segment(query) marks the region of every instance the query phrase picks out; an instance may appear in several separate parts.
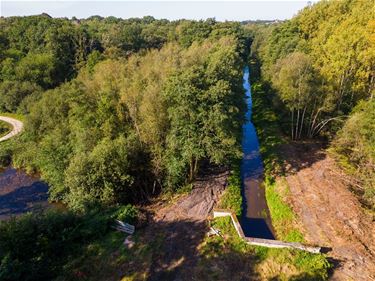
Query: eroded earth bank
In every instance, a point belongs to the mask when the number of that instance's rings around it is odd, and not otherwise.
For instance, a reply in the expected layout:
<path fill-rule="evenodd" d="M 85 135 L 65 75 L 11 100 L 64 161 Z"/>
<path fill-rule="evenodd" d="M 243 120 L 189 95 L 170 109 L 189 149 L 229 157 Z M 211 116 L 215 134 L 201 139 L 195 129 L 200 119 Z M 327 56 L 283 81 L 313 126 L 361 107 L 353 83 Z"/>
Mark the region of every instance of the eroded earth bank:
<path fill-rule="evenodd" d="M 327 253 L 334 266 L 332 280 L 375 280 L 375 229 L 374 218 L 364 210 L 356 196 L 350 190 L 350 180 L 337 166 L 335 162 L 325 151 L 320 144 L 302 143 L 294 143 L 282 146 L 282 151 L 285 158 L 285 167 L 288 169 L 286 179 L 289 190 L 288 200 L 299 218 L 305 237 L 310 243 L 326 247 Z"/>

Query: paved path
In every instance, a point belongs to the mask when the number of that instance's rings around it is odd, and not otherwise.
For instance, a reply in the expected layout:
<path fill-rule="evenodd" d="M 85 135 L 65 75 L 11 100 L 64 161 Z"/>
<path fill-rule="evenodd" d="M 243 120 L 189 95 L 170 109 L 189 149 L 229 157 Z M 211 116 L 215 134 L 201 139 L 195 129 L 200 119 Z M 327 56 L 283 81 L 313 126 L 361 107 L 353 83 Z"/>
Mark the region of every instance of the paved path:
<path fill-rule="evenodd" d="M 18 134 L 22 131 L 23 127 L 23 122 L 20 121 L 16 119 L 10 117 L 0 116 L 0 120 L 8 123 L 12 125 L 13 127 L 12 131 L 6 135 L 0 138 L 0 142 L 7 140 Z"/>

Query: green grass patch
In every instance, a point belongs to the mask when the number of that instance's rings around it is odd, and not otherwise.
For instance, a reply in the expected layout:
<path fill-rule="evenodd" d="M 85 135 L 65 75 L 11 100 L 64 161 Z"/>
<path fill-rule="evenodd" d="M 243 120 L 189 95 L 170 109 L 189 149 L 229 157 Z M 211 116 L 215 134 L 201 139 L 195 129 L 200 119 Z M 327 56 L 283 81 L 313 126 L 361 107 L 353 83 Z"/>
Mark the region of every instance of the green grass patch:
<path fill-rule="evenodd" d="M 257 82 L 252 84 L 252 97 L 253 107 L 252 120 L 256 129 L 260 145 L 260 151 L 264 164 L 265 174 L 269 174 L 273 175 L 282 173 L 281 164 L 281 159 L 278 153 L 278 147 L 286 141 L 280 130 L 278 115 L 271 109 L 270 104 L 272 104 L 272 98 L 269 94 L 269 87 L 259 82 Z"/>
<path fill-rule="evenodd" d="M 8 113 L 0 112 L 0 116 L 9 117 L 16 119 L 23 122 L 24 120 L 25 122 L 25 116 L 21 114 L 13 113 Z"/>
<path fill-rule="evenodd" d="M 228 178 L 228 185 L 222 196 L 220 201 L 217 207 L 224 209 L 228 209 L 234 212 L 238 216 L 240 216 L 242 212 L 242 200 L 241 187 L 240 164 L 240 160 L 236 160 L 232 166 L 231 174 Z"/>
<path fill-rule="evenodd" d="M 12 130 L 12 126 L 6 122 L 0 120 L 0 137 L 2 137 L 6 135 Z"/>
<path fill-rule="evenodd" d="M 284 181 L 285 182 L 278 181 L 277 183 L 268 176 L 264 182 L 265 185 L 267 205 L 268 205 L 270 212 L 273 226 L 277 233 L 278 239 L 285 241 L 294 242 L 305 242 L 302 233 L 295 227 L 296 221 L 296 217 L 293 211 L 289 205 L 282 200 L 283 196 L 286 189 L 284 187 L 284 193 L 283 195 L 280 188 L 276 185 L 288 184 Z"/>
<path fill-rule="evenodd" d="M 220 230 L 223 237 L 215 236 L 207 238 L 200 249 L 202 257 L 201 266 L 205 265 L 205 270 L 203 275 L 209 278 L 225 276 L 226 280 L 241 280 L 252 275 L 255 279 L 268 280 L 327 280 L 330 266 L 323 254 L 313 254 L 303 251 L 288 249 L 276 249 L 249 245 L 238 236 L 232 223 L 230 217 L 221 217 L 214 219 L 211 223 L 212 226 Z M 234 266 L 235 270 L 228 268 L 232 265 L 228 258 L 235 260 L 236 264 L 241 266 Z M 213 261 L 221 266 L 213 266 Z"/>

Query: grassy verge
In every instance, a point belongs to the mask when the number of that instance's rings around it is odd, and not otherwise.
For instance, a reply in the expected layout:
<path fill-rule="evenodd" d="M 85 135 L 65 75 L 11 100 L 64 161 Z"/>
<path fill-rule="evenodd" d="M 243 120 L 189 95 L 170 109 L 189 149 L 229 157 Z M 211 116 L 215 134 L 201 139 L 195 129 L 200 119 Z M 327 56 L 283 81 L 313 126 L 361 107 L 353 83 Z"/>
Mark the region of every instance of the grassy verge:
<path fill-rule="evenodd" d="M 1 117 L 2 116 L 9 117 L 16 119 L 20 121 L 25 121 L 25 116 L 21 114 L 11 113 L 6 113 L 0 112 Z"/>
<path fill-rule="evenodd" d="M 276 232 L 277 238 L 281 240 L 293 242 L 304 242 L 304 238 L 299 226 L 297 217 L 286 200 L 289 192 L 289 188 L 284 176 L 282 166 L 282 158 L 279 154 L 278 148 L 284 143 L 288 141 L 283 135 L 280 129 L 278 115 L 272 110 L 272 92 L 268 85 L 255 80 L 252 87 L 253 115 L 253 122 L 256 128 L 260 146 L 260 150 L 263 160 L 265 169 L 264 182 L 266 193 L 266 199 L 270 212 L 273 226 Z M 273 256 L 272 261 L 283 259 L 293 267 L 297 268 L 303 278 L 297 280 L 324 280 L 328 278 L 328 270 L 331 267 L 324 254 L 310 254 L 298 251 L 282 250 L 267 251 L 271 256 L 274 251 L 279 252 L 280 256 Z M 296 280 L 293 276 L 285 280 Z"/>
<path fill-rule="evenodd" d="M 290 207 L 283 199 L 287 194 L 288 190 L 288 186 L 285 179 L 281 177 L 276 180 L 268 176 L 264 182 L 265 186 L 267 203 L 271 214 L 272 222 L 273 226 L 277 233 L 278 239 L 285 241 L 292 242 L 304 242 L 303 235 L 297 226 L 297 220 L 296 216 L 293 211 Z"/>
<path fill-rule="evenodd" d="M 241 160 L 237 160 L 233 162 L 230 176 L 228 178 L 228 185 L 222 196 L 220 201 L 217 207 L 223 209 L 228 209 L 234 212 L 238 216 L 240 216 L 242 211 L 242 202 L 241 185 L 240 168 Z"/>
<path fill-rule="evenodd" d="M 12 130 L 12 126 L 9 124 L 0 120 L 0 137 L 2 137 L 6 135 Z"/>
<path fill-rule="evenodd" d="M 213 280 L 217 278 L 221 280 L 304 280 L 325 280 L 328 278 L 327 269 L 330 266 L 322 255 L 316 255 L 301 251 L 286 249 L 274 249 L 249 245 L 239 238 L 233 226 L 229 217 L 221 217 L 213 220 L 212 225 L 222 233 L 224 237 L 214 236 L 205 238 L 199 249 L 201 256 L 200 264 L 194 270 L 194 272 L 199 272 L 200 276 L 205 276 L 206 280 Z"/>

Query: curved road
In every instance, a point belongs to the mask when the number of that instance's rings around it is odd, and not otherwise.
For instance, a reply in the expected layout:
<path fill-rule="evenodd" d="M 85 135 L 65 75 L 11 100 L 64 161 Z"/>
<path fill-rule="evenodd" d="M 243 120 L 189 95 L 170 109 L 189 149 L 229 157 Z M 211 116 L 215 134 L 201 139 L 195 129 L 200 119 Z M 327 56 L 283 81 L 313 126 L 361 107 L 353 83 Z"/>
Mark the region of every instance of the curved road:
<path fill-rule="evenodd" d="M 20 121 L 16 119 L 10 117 L 0 116 L 0 120 L 8 123 L 12 125 L 13 127 L 12 131 L 6 135 L 0 138 L 0 142 L 7 140 L 18 134 L 22 131 L 23 127 L 23 122 Z"/>

